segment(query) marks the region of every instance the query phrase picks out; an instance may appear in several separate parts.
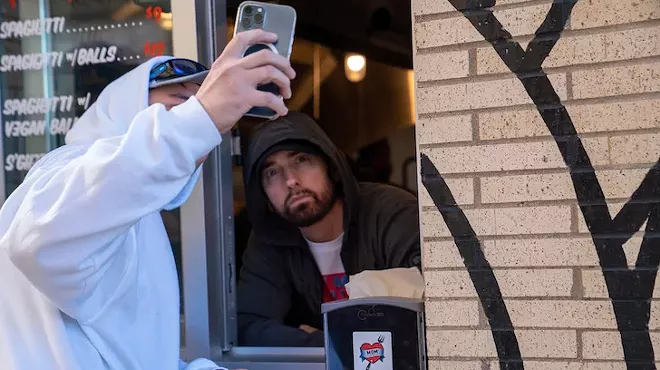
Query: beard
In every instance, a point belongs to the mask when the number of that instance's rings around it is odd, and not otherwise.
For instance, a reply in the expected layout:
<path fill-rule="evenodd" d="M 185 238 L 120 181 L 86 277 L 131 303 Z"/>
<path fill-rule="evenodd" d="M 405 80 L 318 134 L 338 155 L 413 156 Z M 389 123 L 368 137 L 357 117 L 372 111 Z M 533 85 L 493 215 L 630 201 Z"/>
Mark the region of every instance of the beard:
<path fill-rule="evenodd" d="M 336 201 L 336 196 L 332 186 L 327 186 L 328 190 L 318 194 L 305 189 L 290 192 L 285 203 L 284 211 L 280 212 L 280 216 L 298 227 L 308 227 L 320 221 L 330 212 Z M 298 205 L 294 207 L 288 205 L 293 196 L 305 195 L 309 196 L 311 200 Z"/>

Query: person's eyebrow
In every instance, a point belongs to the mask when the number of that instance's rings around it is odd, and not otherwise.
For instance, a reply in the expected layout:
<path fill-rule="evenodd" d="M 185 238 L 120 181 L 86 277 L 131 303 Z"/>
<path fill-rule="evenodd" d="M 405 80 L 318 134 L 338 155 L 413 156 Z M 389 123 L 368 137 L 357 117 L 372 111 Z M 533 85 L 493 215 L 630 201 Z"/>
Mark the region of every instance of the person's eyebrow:
<path fill-rule="evenodd" d="M 274 165 L 273 161 L 271 160 L 267 160 L 262 167 L 262 172 L 268 169 Z"/>

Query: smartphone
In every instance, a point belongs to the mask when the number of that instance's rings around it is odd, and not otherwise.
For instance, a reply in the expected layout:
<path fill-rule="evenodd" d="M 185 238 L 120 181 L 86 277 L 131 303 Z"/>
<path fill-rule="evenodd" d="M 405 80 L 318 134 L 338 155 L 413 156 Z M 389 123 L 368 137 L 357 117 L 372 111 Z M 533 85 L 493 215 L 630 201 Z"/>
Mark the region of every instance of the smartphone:
<path fill-rule="evenodd" d="M 295 9 L 289 6 L 255 1 L 244 1 L 239 5 L 234 28 L 234 37 L 237 33 L 259 28 L 278 35 L 278 40 L 273 44 L 260 44 L 254 45 L 247 49 L 243 57 L 264 49 L 268 49 L 290 59 L 292 47 L 294 39 L 297 16 Z M 267 107 L 253 107 L 245 116 L 270 119 L 276 116 L 276 112 Z M 261 91 L 269 92 L 281 97 L 278 86 L 273 83 L 269 83 L 264 85 L 260 85 L 256 88 Z"/>

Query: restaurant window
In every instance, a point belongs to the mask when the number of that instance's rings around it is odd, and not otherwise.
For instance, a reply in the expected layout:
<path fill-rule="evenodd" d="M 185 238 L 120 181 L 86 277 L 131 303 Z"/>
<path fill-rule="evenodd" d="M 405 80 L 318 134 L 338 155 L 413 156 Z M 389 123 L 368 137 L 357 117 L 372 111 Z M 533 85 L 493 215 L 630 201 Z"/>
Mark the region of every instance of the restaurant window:
<path fill-rule="evenodd" d="M 18 187 L 36 161 L 48 152 L 64 144 L 64 137 L 80 116 L 94 103 L 105 86 L 152 56 L 173 54 L 171 1 L 152 1 L 148 4 L 137 4 L 133 1 L 115 0 L 9 0 L 2 2 L 0 21 L 0 93 L 2 138 L 1 142 L 3 169 L 0 173 L 1 186 L 0 204 Z M 180 209 L 162 213 L 179 272 L 181 263 Z"/>
<path fill-rule="evenodd" d="M 305 112 L 317 122 L 353 166 L 357 180 L 386 183 L 403 188 L 417 195 L 416 171 L 414 81 L 410 54 L 400 50 L 411 50 L 409 4 L 387 5 L 395 8 L 375 10 L 376 16 L 370 18 L 368 6 L 354 3 L 364 13 L 355 17 L 375 26 L 374 43 L 365 47 L 366 35 L 346 37 L 351 31 L 348 20 L 330 20 L 333 13 L 347 14 L 350 10 L 337 3 L 334 11 L 329 11 L 330 2 L 304 2 L 291 0 L 277 3 L 294 6 L 298 14 L 298 22 L 291 60 L 297 76 L 292 82 L 293 97 L 286 101 L 289 110 Z M 215 214 L 206 214 L 216 222 L 206 224 L 207 228 L 216 227 L 228 231 L 227 224 L 233 234 L 228 242 L 207 245 L 207 265 L 210 282 L 208 296 L 212 297 L 208 314 L 211 322 L 216 321 L 215 331 L 211 323 L 209 350 L 212 358 L 228 368 L 242 368 L 244 362 L 267 364 L 273 368 L 291 368 L 295 364 L 305 369 L 322 369 L 325 355 L 323 347 L 253 347 L 240 342 L 237 333 L 236 297 L 242 293 L 236 289 L 251 227 L 246 207 L 243 180 L 243 163 L 245 151 L 256 125 L 264 120 L 246 118 L 238 122 L 240 137 L 240 148 L 233 145 L 218 150 L 226 156 L 216 158 L 217 180 L 212 186 L 233 187 L 225 200 L 232 203 L 229 215 L 226 206 L 217 206 Z M 217 54 L 232 37 L 237 7 L 240 1 L 227 1 L 226 8 L 213 11 L 215 22 Z M 352 74 L 347 71 L 347 59 L 351 56 L 363 57 L 365 68 Z M 378 27 L 390 27 L 382 24 L 390 22 L 395 31 L 378 33 Z M 206 178 L 204 195 L 218 191 L 210 188 Z M 204 38 L 198 38 L 198 49 L 205 49 Z M 220 248 L 222 257 L 213 258 L 212 253 Z M 395 20 L 383 21 L 395 13 L 401 14 Z M 229 152 L 235 154 L 234 159 L 228 159 Z M 347 26 L 342 36 L 342 25 Z M 210 47 L 214 40 L 207 40 Z"/>

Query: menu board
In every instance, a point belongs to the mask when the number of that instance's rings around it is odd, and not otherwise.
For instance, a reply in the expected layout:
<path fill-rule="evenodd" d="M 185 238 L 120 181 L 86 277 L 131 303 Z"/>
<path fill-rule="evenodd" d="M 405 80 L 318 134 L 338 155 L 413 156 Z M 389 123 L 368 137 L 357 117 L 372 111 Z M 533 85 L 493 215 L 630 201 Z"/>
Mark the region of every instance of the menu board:
<path fill-rule="evenodd" d="M 0 97 L 2 137 L 1 146 L 3 169 L 0 173 L 0 179 L 4 185 L 4 194 L 0 195 L 0 204 L 16 189 L 35 162 L 48 152 L 64 144 L 64 137 L 78 119 L 94 102 L 105 86 L 150 57 L 172 53 L 172 18 L 170 1 L 82 0 L 0 0 Z"/>

